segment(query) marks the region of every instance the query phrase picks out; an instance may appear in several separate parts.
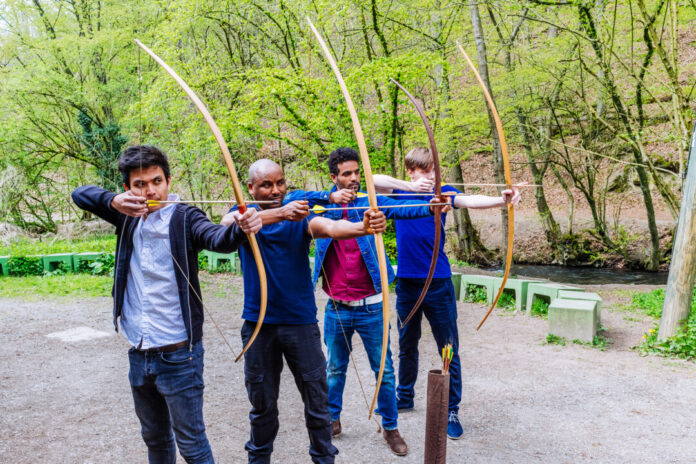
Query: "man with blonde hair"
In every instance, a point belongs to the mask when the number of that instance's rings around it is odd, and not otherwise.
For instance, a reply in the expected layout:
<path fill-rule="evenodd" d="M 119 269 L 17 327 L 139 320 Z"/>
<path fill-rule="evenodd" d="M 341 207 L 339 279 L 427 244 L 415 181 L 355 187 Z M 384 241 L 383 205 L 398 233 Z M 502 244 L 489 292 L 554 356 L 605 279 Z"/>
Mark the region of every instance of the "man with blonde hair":
<path fill-rule="evenodd" d="M 446 344 L 452 343 L 454 354 L 450 367 L 449 411 L 447 432 L 450 439 L 459 439 L 463 432 L 458 416 L 462 387 L 460 361 L 458 350 L 457 306 L 450 265 L 444 250 L 444 240 L 440 240 L 438 259 L 431 284 L 419 309 L 405 327 L 399 327 L 399 357 L 397 399 L 397 409 L 402 410 L 414 409 L 415 384 L 418 372 L 418 345 L 421 335 L 421 323 L 423 314 L 428 319 L 439 353 Z M 416 302 L 425 283 L 430 266 L 434 244 L 435 224 L 432 217 L 408 220 L 396 220 L 396 233 L 398 257 L 397 276 L 397 309 L 399 321 L 406 318 Z M 406 196 L 402 198 L 426 200 L 432 198 L 435 183 L 433 158 L 430 149 L 419 147 L 410 151 L 404 159 L 410 182 L 383 175 L 374 175 L 375 185 L 379 193 L 404 193 L 423 192 L 423 197 Z M 460 192 L 452 186 L 444 185 L 441 189 L 443 195 L 453 195 L 452 207 L 478 209 L 502 207 L 509 203 L 516 204 L 520 198 L 519 189 L 504 190 L 500 197 L 480 195 L 457 196 Z M 441 236 L 445 237 L 446 212 L 441 217 Z"/>

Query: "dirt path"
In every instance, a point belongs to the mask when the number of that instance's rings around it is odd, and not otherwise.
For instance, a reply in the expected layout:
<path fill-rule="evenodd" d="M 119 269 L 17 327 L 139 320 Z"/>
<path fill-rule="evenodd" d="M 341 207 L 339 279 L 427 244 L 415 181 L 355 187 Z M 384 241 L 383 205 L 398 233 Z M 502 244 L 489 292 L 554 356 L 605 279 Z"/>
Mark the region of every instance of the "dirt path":
<path fill-rule="evenodd" d="M 464 398 L 460 415 L 465 429 L 464 438 L 448 443 L 448 463 L 567 463 L 590 462 L 613 463 L 693 462 L 696 451 L 696 371 L 691 363 L 641 357 L 629 347 L 638 343 L 651 322 L 605 306 L 603 316 L 612 344 L 605 352 L 577 345 L 544 345 L 546 320 L 501 312 L 491 318 L 477 336 L 472 331 L 485 309 L 481 305 L 460 304 L 460 332 L 464 373 Z M 145 462 L 146 454 L 133 408 L 127 377 L 126 341 L 111 330 L 111 299 L 34 301 L 0 300 L 1 368 L 0 462 L 106 463 Z M 218 463 L 246 462 L 243 445 L 248 435 L 248 408 L 241 364 L 236 364 L 209 318 L 206 326 L 205 415 L 212 446 Z M 367 417 L 367 410 L 352 368 L 348 376 L 342 420 L 345 432 L 335 443 L 340 451 L 338 463 L 418 463 L 423 461 L 425 372 L 439 363 L 430 331 L 424 328 L 416 410 L 400 415 L 400 429 L 411 449 L 406 458 L 393 457 Z M 273 457 L 275 463 L 309 462 L 301 402 L 288 369 L 283 374 L 280 404 L 281 426 Z M 240 278 L 206 277 L 205 298 L 218 324 L 239 353 L 239 332 Z M 102 338 L 67 342 L 46 335 L 84 326 L 108 334 Z M 369 396 L 374 386 L 361 345 L 355 342 L 355 358 Z M 599 287 L 609 303 L 615 300 L 615 287 Z M 396 331 L 392 329 L 392 350 L 397 351 Z M 318 292 L 319 303 L 326 301 Z"/>

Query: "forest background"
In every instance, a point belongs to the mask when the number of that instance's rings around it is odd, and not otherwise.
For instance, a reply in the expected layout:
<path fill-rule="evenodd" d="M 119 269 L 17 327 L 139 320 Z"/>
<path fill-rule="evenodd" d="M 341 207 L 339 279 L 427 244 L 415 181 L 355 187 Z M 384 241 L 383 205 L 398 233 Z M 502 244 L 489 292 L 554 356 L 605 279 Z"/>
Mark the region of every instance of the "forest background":
<path fill-rule="evenodd" d="M 170 156 L 177 193 L 190 200 L 231 198 L 228 177 L 208 128 L 176 84 L 132 42 L 137 37 L 167 61 L 206 102 L 225 136 L 240 174 L 257 158 L 270 157 L 284 166 L 291 188 L 329 188 L 326 157 L 337 146 L 356 146 L 350 119 L 339 89 L 304 18 L 311 17 L 335 54 L 359 111 L 374 170 L 404 178 L 403 156 L 413 147 L 426 144 L 426 135 L 417 115 L 389 79 L 397 79 L 423 102 L 434 129 L 443 164 L 443 177 L 451 182 L 503 182 L 500 147 L 480 90 L 455 47 L 459 41 L 474 60 L 496 101 L 512 151 L 513 179 L 545 186 L 524 191 L 545 246 L 531 262 L 620 266 L 653 270 L 668 266 L 692 128 L 696 62 L 696 4 L 693 0 L 445 1 L 248 1 L 177 0 L 173 1 L 7 0 L 0 4 L 0 210 L 3 220 L 33 234 L 55 233 L 61 224 L 87 218 L 70 202 L 69 193 L 80 184 L 95 183 L 111 190 L 121 189 L 116 159 L 128 144 L 145 143 L 161 146 Z M 454 213 L 452 252 L 457 260 L 490 264 L 500 254 L 483 243 L 480 230 L 466 210 Z M 628 207 L 637 210 L 644 228 L 632 230 L 623 216 Z M 497 221 L 500 240 L 507 235 L 504 210 Z M 578 210 L 587 211 L 588 222 L 575 222 Z"/>

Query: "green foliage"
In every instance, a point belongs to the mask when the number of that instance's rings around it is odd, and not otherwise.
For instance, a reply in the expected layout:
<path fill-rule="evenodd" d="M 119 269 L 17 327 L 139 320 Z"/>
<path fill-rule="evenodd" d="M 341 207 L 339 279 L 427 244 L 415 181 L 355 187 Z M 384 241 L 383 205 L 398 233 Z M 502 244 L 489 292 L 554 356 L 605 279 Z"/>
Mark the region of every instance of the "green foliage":
<path fill-rule="evenodd" d="M 48 297 L 69 297 L 73 298 L 98 297 L 110 297 L 113 278 L 106 276 L 94 276 L 86 274 L 71 274 L 69 275 L 12 277 L 0 278 L 0 298 L 16 298 L 30 301 Z"/>
<path fill-rule="evenodd" d="M 487 303 L 487 291 L 485 287 L 472 284 L 467 284 L 466 290 L 467 289 L 465 301 L 475 303 Z"/>
<path fill-rule="evenodd" d="M 0 255 L 21 256 L 53 254 L 58 253 L 99 252 L 111 251 L 115 250 L 116 240 L 115 235 L 106 235 L 102 236 L 96 236 L 86 239 L 68 240 L 64 239 L 42 240 L 37 240 L 23 239 L 14 241 L 7 245 L 0 245 Z"/>
<path fill-rule="evenodd" d="M 397 262 L 398 252 L 397 254 L 396 234 L 395 230 L 394 221 L 388 221 L 387 229 L 383 233 L 383 238 L 385 249 L 391 263 L 395 264 Z"/>
<path fill-rule="evenodd" d="M 562 337 L 557 336 L 553 334 L 547 334 L 545 344 L 552 344 L 556 345 L 565 346 L 566 344 L 566 339 Z"/>
<path fill-rule="evenodd" d="M 538 317 L 544 318 L 544 319 L 548 318 L 548 311 L 550 303 L 540 298 L 536 298 L 532 305 L 531 311 L 531 315 Z"/>
<path fill-rule="evenodd" d="M 592 347 L 597 349 L 601 351 L 606 351 L 607 347 L 612 341 L 604 335 L 606 331 L 606 327 L 599 327 L 597 333 L 594 337 L 592 342 L 584 342 L 578 339 L 574 339 L 573 342 L 575 344 Z"/>
<path fill-rule="evenodd" d="M 77 118 L 82 129 L 80 141 L 84 148 L 86 156 L 96 168 L 96 172 L 102 187 L 112 191 L 118 191 L 121 187 L 121 176 L 118 170 L 118 157 L 128 138 L 120 133 L 120 127 L 115 121 L 110 121 L 100 126 L 90 117 L 85 109 L 80 109 Z"/>
<path fill-rule="evenodd" d="M 685 325 L 677 330 L 676 334 L 663 341 L 658 341 L 657 337 L 659 328 L 659 324 L 656 323 L 652 329 L 643 336 L 644 341 L 638 348 L 641 354 L 656 354 L 661 356 L 682 358 L 692 360 L 696 359 L 696 312 L 692 312 Z"/>
<path fill-rule="evenodd" d="M 662 341 L 658 341 L 659 324 L 655 323 L 654 327 L 643 335 L 643 342 L 638 348 L 642 354 L 657 354 L 662 356 L 675 357 L 693 360 L 696 356 L 696 291 L 692 298 L 690 314 L 685 324 L 671 337 Z M 634 294 L 630 308 L 642 310 L 648 315 L 655 318 L 660 318 L 664 301 L 664 289 L 659 289 L 654 291 Z"/>
<path fill-rule="evenodd" d="M 197 0 L 96 2 L 84 0 L 78 6 L 58 0 L 8 1 L 1 7 L 0 74 L 0 216 L 30 231 L 55 232 L 61 222 L 73 220 L 78 212 L 68 197 L 75 186 L 94 182 L 118 190 L 115 156 L 127 142 L 157 144 L 170 155 L 174 190 L 186 199 L 230 198 L 229 179 L 208 127 L 165 72 L 131 42 L 135 35 L 154 50 L 202 97 L 219 126 L 241 174 L 259 157 L 275 158 L 286 170 L 289 186 L 320 188 L 328 183 L 325 163 L 328 153 L 337 146 L 356 146 L 353 126 L 340 89 L 303 18 L 309 14 L 334 53 L 358 112 L 374 171 L 403 176 L 403 154 L 427 140 L 421 122 L 403 94 L 388 80 L 395 77 L 422 102 L 437 136 L 444 168 L 459 168 L 472 156 L 490 162 L 493 146 L 488 118 L 479 88 L 453 46 L 456 38 L 467 38 L 463 46 L 472 53 L 477 40 L 484 40 L 489 50 L 504 50 L 487 63 L 490 81 L 512 147 L 522 142 L 545 178 L 554 177 L 549 166 L 591 207 L 596 240 L 557 235 L 552 212 L 540 210 L 555 256 L 568 263 L 607 263 L 607 253 L 631 254 L 635 240 L 619 228 L 612 244 L 608 234 L 607 205 L 634 193 L 613 193 L 604 178 L 621 168 L 632 147 L 646 146 L 645 156 L 675 152 L 687 143 L 683 128 L 692 94 L 683 102 L 661 60 L 635 60 L 636 50 L 654 49 L 664 43 L 648 44 L 647 35 L 621 33 L 643 29 L 648 19 L 629 2 L 613 2 L 596 9 L 591 2 L 499 2 L 480 18 L 484 37 L 471 37 L 471 10 L 461 2 L 312 1 L 276 2 Z M 667 7 L 652 22 L 659 37 L 670 37 Z M 681 6 L 676 19 L 681 28 L 690 28 L 695 9 Z M 690 62 L 681 54 L 674 65 L 676 75 L 688 74 Z M 665 201 L 679 189 L 668 183 L 664 192 L 658 184 L 656 191 Z M 646 163 L 674 167 L 677 156 Z M 638 94 L 650 97 L 650 106 L 638 108 Z M 386 237 L 390 259 L 397 257 L 392 238 Z M 658 97 L 676 96 L 675 105 L 667 105 Z M 536 134 L 534 127 L 547 127 L 548 133 Z"/>
<path fill-rule="evenodd" d="M 200 270 L 207 269 L 208 265 L 208 256 L 202 253 L 199 253 L 198 258 L 198 266 Z"/>
<path fill-rule="evenodd" d="M 43 274 L 43 265 L 40 258 L 27 256 L 11 256 L 8 260 L 8 269 L 10 276 L 35 276 Z"/>
<path fill-rule="evenodd" d="M 641 312 L 651 317 L 659 319 L 661 317 L 662 309 L 664 303 L 665 291 L 664 289 L 658 289 L 647 292 L 637 292 L 632 295 L 631 303 L 628 305 L 628 309 Z M 692 309 L 694 304 L 692 302 Z"/>
<path fill-rule="evenodd" d="M 107 275 L 113 277 L 114 273 L 115 261 L 115 255 L 110 253 L 102 253 L 96 260 L 88 263 L 88 269 L 82 271 L 82 268 L 85 263 L 81 262 L 81 268 L 78 272 L 83 272 L 87 271 L 92 275 Z"/>
<path fill-rule="evenodd" d="M 511 310 L 515 310 L 516 306 L 515 304 L 516 302 L 515 298 L 514 293 L 508 291 L 504 291 L 500 297 L 497 303 L 497 307 L 503 308 L 508 311 Z"/>

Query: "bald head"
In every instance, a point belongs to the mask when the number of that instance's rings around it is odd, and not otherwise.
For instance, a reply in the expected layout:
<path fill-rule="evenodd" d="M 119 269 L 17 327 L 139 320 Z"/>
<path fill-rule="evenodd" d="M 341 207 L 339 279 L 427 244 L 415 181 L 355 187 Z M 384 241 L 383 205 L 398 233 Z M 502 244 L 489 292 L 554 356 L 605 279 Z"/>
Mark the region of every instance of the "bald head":
<path fill-rule="evenodd" d="M 270 201 L 274 203 L 258 205 L 263 209 L 280 207 L 286 192 L 286 186 L 283 172 L 280 166 L 274 161 L 267 159 L 260 159 L 252 164 L 249 168 L 248 175 L 248 187 L 251 194 L 256 200 L 263 201 Z"/>
<path fill-rule="evenodd" d="M 275 174 L 279 172 L 282 174 L 282 170 L 280 166 L 275 162 L 269 159 L 260 159 L 255 162 L 249 167 L 248 174 L 248 181 L 250 184 L 254 184 L 265 176 L 271 174 Z"/>

